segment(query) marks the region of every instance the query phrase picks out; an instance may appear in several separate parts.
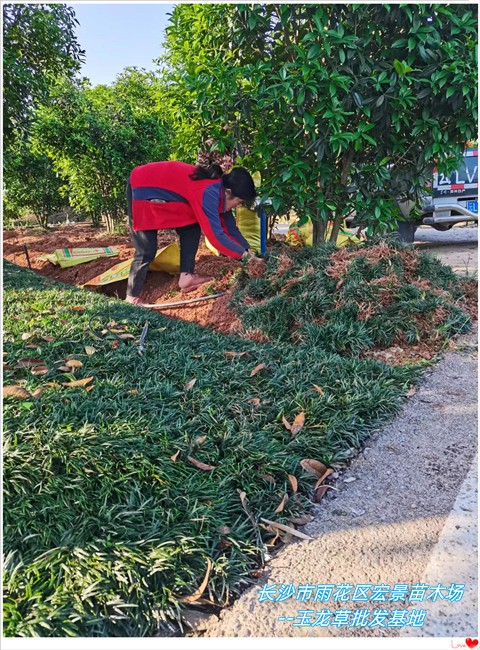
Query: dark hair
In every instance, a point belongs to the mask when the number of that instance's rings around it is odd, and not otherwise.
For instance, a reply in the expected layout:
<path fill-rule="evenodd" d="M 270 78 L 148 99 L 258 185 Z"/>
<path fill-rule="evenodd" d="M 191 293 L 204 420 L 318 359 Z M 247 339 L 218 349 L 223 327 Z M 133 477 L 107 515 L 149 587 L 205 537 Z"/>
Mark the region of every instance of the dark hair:
<path fill-rule="evenodd" d="M 244 200 L 247 205 L 252 203 L 256 195 L 255 185 L 252 177 L 248 171 L 242 167 L 234 167 L 228 174 L 224 174 L 222 168 L 217 164 L 213 164 L 208 167 L 196 166 L 195 170 L 190 176 L 191 180 L 221 179 L 225 189 L 230 189 L 233 196 Z"/>
<path fill-rule="evenodd" d="M 195 167 L 195 171 L 189 176 L 192 180 L 201 180 L 212 179 L 212 180 L 221 178 L 223 174 L 223 170 L 219 164 L 213 164 L 208 167 L 205 167 L 198 165 Z"/>
<path fill-rule="evenodd" d="M 242 167 L 235 167 L 227 174 L 223 174 L 222 181 L 225 188 L 231 190 L 233 196 L 244 200 L 245 202 L 250 203 L 254 200 L 256 193 L 254 182 L 252 177 L 246 169 Z"/>

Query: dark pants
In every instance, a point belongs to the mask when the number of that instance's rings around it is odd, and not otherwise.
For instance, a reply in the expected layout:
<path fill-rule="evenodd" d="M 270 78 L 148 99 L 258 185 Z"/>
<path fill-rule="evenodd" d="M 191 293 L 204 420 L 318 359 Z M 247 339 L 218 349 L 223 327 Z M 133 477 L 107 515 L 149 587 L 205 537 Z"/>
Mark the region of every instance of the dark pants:
<path fill-rule="evenodd" d="M 139 297 L 147 274 L 150 263 L 154 260 L 157 252 L 157 230 L 134 231 L 132 224 L 132 191 L 130 182 L 127 182 L 127 211 L 131 236 L 135 249 L 135 253 L 130 270 L 127 287 L 127 295 L 134 297 Z M 180 238 L 180 272 L 193 273 L 195 268 L 195 258 L 199 245 L 201 230 L 199 224 L 195 223 L 175 229 Z"/>

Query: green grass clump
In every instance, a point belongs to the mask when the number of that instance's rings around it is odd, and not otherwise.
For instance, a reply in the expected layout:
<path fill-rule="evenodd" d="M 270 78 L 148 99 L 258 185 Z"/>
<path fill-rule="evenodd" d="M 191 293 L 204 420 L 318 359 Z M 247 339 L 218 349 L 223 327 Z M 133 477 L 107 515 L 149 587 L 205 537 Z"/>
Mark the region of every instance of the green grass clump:
<path fill-rule="evenodd" d="M 239 315 L 244 331 L 253 330 L 273 341 L 289 342 L 301 346 L 350 355 L 357 355 L 370 348 L 384 348 L 394 345 L 440 342 L 455 334 L 468 331 L 471 326 L 471 319 L 466 309 L 464 282 L 448 267 L 428 254 L 408 249 L 393 241 L 371 241 L 357 249 L 335 249 L 328 245 L 297 250 L 284 247 L 270 254 L 263 276 L 250 278 L 244 271 L 233 296 L 231 306 Z"/>
<path fill-rule="evenodd" d="M 213 333 L 200 327 L 47 280 L 7 263 L 4 276 L 5 384 L 21 386 L 30 393 L 43 388 L 42 396 L 4 399 L 4 635 L 9 636 L 149 636 L 168 621 L 179 622 L 182 610 L 190 607 L 180 599 L 192 593 L 203 581 L 209 560 L 213 563 L 204 597 L 222 606 L 251 581 L 251 571 L 262 563 L 272 533 L 259 526 L 262 517 L 284 523 L 308 509 L 314 477 L 302 471 L 300 460 L 312 457 L 334 467 L 344 462 L 374 427 L 392 417 L 418 371 L 357 358 L 346 358 L 324 349 L 274 343 L 266 345 Z M 135 340 L 111 335 L 112 321 L 138 339 L 145 322 L 150 323 L 145 355 L 138 355 Z M 303 410 L 306 425 L 294 436 L 284 427 L 282 416 L 290 422 Z M 35 374 L 17 362 L 30 358 L 40 359 L 49 373 Z M 318 295 L 302 303 L 313 310 L 328 299 L 318 282 Z M 70 357 L 83 362 L 74 375 L 63 366 Z M 64 382 L 94 377 L 87 386 L 67 387 Z M 293 496 L 287 474 L 298 477 L 298 497 Z M 285 492 L 291 494 L 283 512 L 275 513 Z M 241 503 L 240 492 L 245 491 L 253 521 Z M 202 470 L 188 460 L 189 456 L 215 469 Z M 98 334 L 106 326 L 102 341 L 92 337 L 89 323 Z M 266 367 L 251 377 L 252 369 L 262 362 Z M 242 356 L 226 356 L 226 351 L 247 352 Z M 306 269 L 313 260 L 303 252 Z M 85 346 L 96 347 L 95 354 L 88 354 Z M 359 329 L 353 335 L 368 336 Z"/>

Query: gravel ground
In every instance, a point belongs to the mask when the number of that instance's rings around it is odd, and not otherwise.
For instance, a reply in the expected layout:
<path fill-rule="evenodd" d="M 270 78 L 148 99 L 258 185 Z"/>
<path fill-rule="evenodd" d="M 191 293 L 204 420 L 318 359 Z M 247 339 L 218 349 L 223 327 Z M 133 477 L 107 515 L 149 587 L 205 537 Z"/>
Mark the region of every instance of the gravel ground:
<path fill-rule="evenodd" d="M 312 539 L 289 544 L 269 564 L 262 578 L 218 618 L 198 618 L 195 635 L 214 637 L 320 637 L 426 636 L 475 637 L 477 633 L 476 465 L 475 454 L 477 439 L 477 366 L 476 333 L 458 339 L 456 350 L 447 353 L 436 366 L 428 370 L 416 393 L 407 400 L 403 410 L 392 423 L 372 435 L 363 451 L 337 481 L 338 492 L 331 492 L 314 510 L 315 519 L 303 529 Z M 372 584 L 415 584 L 423 581 L 430 586 L 466 582 L 465 594 L 460 603 L 407 603 L 403 608 L 427 609 L 426 625 L 416 628 L 294 626 L 299 610 L 401 608 L 401 603 L 314 602 L 313 598 L 304 602 L 294 596 L 282 602 L 257 601 L 259 590 L 263 585 Z M 278 617 L 294 617 L 289 622 Z"/>

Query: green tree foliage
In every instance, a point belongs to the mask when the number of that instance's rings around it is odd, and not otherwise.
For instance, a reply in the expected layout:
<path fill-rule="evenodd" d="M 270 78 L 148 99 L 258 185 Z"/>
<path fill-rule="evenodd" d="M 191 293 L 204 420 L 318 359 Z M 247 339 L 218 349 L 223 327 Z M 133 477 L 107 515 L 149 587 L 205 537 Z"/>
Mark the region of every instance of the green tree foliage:
<path fill-rule="evenodd" d="M 156 77 L 133 68 L 124 71 L 111 86 L 100 85 L 90 89 L 86 80 L 80 83 L 61 82 L 52 92 L 50 103 L 38 111 L 33 129 L 34 137 L 40 149 L 51 157 L 56 168 L 68 184 L 70 205 L 92 219 L 97 226 L 103 218 L 110 231 L 125 218 L 125 188 L 127 179 L 133 167 L 149 162 L 168 158 L 170 149 L 168 130 L 161 112 L 156 107 Z"/>
<path fill-rule="evenodd" d="M 196 89 L 195 82 L 197 75 L 207 70 L 214 60 L 215 69 L 220 70 L 224 81 L 227 73 L 237 65 L 236 56 L 229 43 L 229 26 L 227 19 L 233 8 L 223 5 L 210 5 L 180 4 L 173 10 L 169 26 L 165 29 L 166 39 L 166 53 L 159 61 L 164 82 L 159 88 L 158 101 L 169 116 L 172 129 L 172 148 L 176 158 L 188 162 L 194 163 L 199 149 L 207 138 L 218 140 L 221 148 L 233 145 L 232 133 L 226 134 L 222 127 L 226 123 L 210 121 L 207 113 L 203 112 L 202 104 L 205 99 L 205 92 Z M 228 120 L 228 111 L 224 114 Z"/>
<path fill-rule="evenodd" d="M 6 184 L 3 200 L 4 218 L 7 223 L 17 219 L 27 212 L 32 212 L 40 226 L 46 227 L 50 216 L 56 211 L 60 210 L 64 207 L 66 202 L 61 193 L 62 182 L 59 176 L 54 170 L 50 158 L 33 150 L 30 143 L 20 142 L 17 147 L 6 154 L 4 160 L 4 176 Z"/>
<path fill-rule="evenodd" d="M 75 37 L 75 27 L 78 23 L 73 9 L 65 5 L 33 4 L 3 4 L 3 114 L 5 143 L 10 144 L 14 138 L 14 134 L 24 133 L 28 128 L 33 108 L 39 103 L 47 100 L 50 87 L 59 76 L 71 76 L 78 70 L 84 54 Z"/>
<path fill-rule="evenodd" d="M 272 198 L 274 209 L 286 212 L 292 205 L 303 218 L 314 220 L 314 237 L 317 242 L 325 237 L 326 223 L 334 219 L 333 241 L 345 216 L 355 212 L 371 231 L 393 229 L 398 213 L 394 200 L 418 196 L 435 163 L 442 169 L 453 168 L 467 140 L 475 137 L 477 104 L 476 13 L 475 6 L 434 4 L 378 5 L 365 3 L 361 5 L 292 5 L 282 4 L 177 6 L 167 33 L 168 58 L 177 84 L 171 87 L 172 104 L 177 107 L 178 119 L 196 123 L 198 134 L 216 136 L 225 147 L 233 137 L 250 147 L 246 164 L 262 169 L 263 193 Z M 235 124 L 233 135 L 220 129 L 226 123 Z"/>

